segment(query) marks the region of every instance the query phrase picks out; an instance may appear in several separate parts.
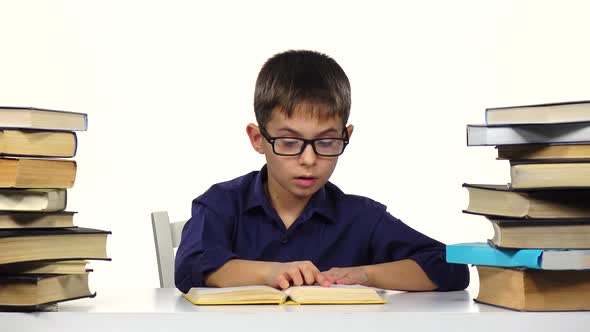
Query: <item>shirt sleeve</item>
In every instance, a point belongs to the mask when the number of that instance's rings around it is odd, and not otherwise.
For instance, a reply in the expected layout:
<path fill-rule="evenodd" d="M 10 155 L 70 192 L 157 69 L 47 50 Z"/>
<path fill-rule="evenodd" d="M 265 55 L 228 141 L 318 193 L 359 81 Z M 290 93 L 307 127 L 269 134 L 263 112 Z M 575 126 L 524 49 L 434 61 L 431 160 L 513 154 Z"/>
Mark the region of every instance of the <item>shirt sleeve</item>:
<path fill-rule="evenodd" d="M 469 283 L 469 273 L 467 265 L 463 264 L 446 263 L 446 246 L 442 243 L 435 240 L 413 229 L 387 212 L 385 210 L 383 215 L 373 231 L 372 238 L 373 256 L 374 260 L 373 264 L 377 264 L 406 259 L 412 259 L 423 269 L 426 274 L 438 287 L 437 291 L 449 291 L 465 289 Z"/>
<path fill-rule="evenodd" d="M 228 217 L 223 217 L 216 213 L 206 205 L 194 200 L 192 207 L 192 217 L 188 220 L 183 229 L 180 244 L 178 248 L 175 260 L 175 283 L 177 288 L 184 293 L 188 292 L 191 287 L 203 287 L 205 275 L 219 268 L 231 259 L 237 258 L 236 254 L 231 251 L 231 237 L 233 226 L 232 222 Z"/>

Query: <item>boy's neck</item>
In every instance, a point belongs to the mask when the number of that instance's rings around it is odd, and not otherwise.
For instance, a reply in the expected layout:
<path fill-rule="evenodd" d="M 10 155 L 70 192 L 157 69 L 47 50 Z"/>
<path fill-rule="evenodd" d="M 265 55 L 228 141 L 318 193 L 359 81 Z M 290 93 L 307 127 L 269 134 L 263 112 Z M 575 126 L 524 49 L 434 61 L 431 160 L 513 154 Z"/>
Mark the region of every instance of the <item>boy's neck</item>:
<path fill-rule="evenodd" d="M 275 209 L 287 229 L 288 229 L 301 214 L 307 205 L 311 198 L 311 196 L 307 197 L 301 197 L 295 196 L 283 189 L 277 184 L 271 183 L 272 179 L 268 179 L 264 187 L 270 201 L 271 206 Z"/>

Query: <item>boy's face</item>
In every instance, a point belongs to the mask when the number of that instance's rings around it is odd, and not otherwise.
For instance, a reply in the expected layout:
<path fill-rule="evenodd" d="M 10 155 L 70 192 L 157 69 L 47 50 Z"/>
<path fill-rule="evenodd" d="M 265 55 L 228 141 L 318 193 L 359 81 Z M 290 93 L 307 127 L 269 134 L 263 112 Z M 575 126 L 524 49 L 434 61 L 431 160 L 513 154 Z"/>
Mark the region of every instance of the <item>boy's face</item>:
<path fill-rule="evenodd" d="M 247 129 L 252 144 L 255 150 L 265 155 L 267 163 L 268 177 L 268 191 L 274 199 L 307 199 L 316 192 L 328 181 L 336 166 L 339 157 L 329 157 L 319 156 L 315 153 L 311 144 L 307 145 L 301 154 L 293 156 L 283 156 L 275 154 L 272 146 L 260 133 L 260 128 L 251 123 Z M 321 118 L 303 107 L 295 109 L 290 119 L 284 113 L 277 110 L 273 111 L 271 119 L 264 128 L 270 137 L 293 137 L 306 139 L 327 138 L 343 138 L 344 128 L 340 117 L 330 118 Z M 353 127 L 349 125 L 347 129 L 349 138 L 351 136 Z"/>

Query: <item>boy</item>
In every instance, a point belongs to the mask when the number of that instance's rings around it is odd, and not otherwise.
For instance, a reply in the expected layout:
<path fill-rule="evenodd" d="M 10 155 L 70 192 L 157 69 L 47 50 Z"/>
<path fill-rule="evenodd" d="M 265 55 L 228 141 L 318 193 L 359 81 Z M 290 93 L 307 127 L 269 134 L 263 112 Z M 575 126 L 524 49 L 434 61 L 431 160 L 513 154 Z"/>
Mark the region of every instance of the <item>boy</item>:
<path fill-rule="evenodd" d="M 412 229 L 388 213 L 385 206 L 367 198 L 345 194 L 328 181 L 353 132 L 353 125 L 346 126 L 351 104 L 349 80 L 341 67 L 327 55 L 310 51 L 288 51 L 274 56 L 265 63 L 256 81 L 254 107 L 258 125 L 249 124 L 246 129 L 254 150 L 265 155 L 267 164 L 260 170 L 214 186 L 193 201 L 191 218 L 184 227 L 176 257 L 175 280 L 178 289 L 185 293 L 192 287 L 221 287 L 262 284 L 284 289 L 292 285 L 317 284 L 328 286 L 332 284 L 359 284 L 386 289 L 407 290 L 438 290 L 443 291 L 464 289 L 470 281 L 466 265 L 445 263 L 445 245 Z"/>

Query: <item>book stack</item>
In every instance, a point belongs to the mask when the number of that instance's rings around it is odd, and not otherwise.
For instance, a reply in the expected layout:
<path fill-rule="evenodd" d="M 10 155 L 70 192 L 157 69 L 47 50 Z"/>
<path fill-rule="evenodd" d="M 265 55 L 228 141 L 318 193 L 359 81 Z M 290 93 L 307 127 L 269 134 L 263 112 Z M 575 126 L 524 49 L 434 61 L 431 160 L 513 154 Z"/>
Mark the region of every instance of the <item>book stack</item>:
<path fill-rule="evenodd" d="M 73 159 L 77 150 L 77 131 L 87 130 L 87 114 L 30 108 L 0 107 L 0 310 L 24 311 L 54 309 L 57 302 L 95 296 L 88 288 L 87 259 L 108 259 L 106 252 L 106 239 L 109 232 L 95 229 L 76 227 L 73 219 L 76 212 L 66 211 L 67 189 L 72 187 L 75 181 L 77 166 Z"/>
<path fill-rule="evenodd" d="M 447 261 L 453 263 L 475 264 L 478 270 L 480 283 L 479 295 L 474 301 L 518 310 L 535 311 L 590 310 L 590 249 L 590 198 L 590 101 L 571 102 L 486 109 L 486 125 L 468 125 L 467 130 L 467 146 L 496 145 L 499 160 L 509 160 L 511 181 L 508 185 L 464 184 L 469 193 L 469 205 L 463 212 L 485 216 L 490 222 L 494 230 L 494 236 L 485 243 L 468 243 L 447 246 Z"/>

